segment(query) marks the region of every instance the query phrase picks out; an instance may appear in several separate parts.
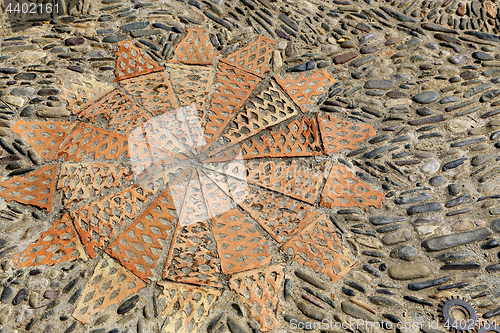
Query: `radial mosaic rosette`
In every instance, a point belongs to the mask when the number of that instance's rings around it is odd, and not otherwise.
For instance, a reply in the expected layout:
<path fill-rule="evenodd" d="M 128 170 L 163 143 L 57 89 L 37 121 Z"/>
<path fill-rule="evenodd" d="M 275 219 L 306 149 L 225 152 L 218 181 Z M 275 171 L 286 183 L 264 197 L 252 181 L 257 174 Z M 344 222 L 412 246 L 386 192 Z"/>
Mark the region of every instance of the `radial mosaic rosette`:
<path fill-rule="evenodd" d="M 171 61 L 162 67 L 129 41 L 118 43 L 115 88 L 99 86 L 100 95 L 85 99 L 77 95 L 82 90 L 75 86 L 68 94 L 68 106 L 78 118 L 74 123 L 52 121 L 32 123 L 20 120 L 14 127 L 49 164 L 27 174 L 6 179 L 0 184 L 0 194 L 5 198 L 51 211 L 56 197 L 68 211 L 36 242 L 17 255 L 19 266 L 59 263 L 88 257 L 99 261 L 73 316 L 84 323 L 90 322 L 95 314 L 117 304 L 127 296 L 155 280 L 165 288 L 164 299 L 179 301 L 182 311 L 196 303 L 205 306 L 205 312 L 194 315 L 175 311 L 170 305 L 163 312 L 165 332 L 184 332 L 185 327 L 197 328 L 206 319 L 208 310 L 217 300 L 226 281 L 248 307 L 264 332 L 279 326 L 277 293 L 282 287 L 284 272 L 284 252 L 291 254 L 296 262 L 317 271 L 335 282 L 347 273 L 357 262 L 343 246 L 325 212 L 330 207 L 380 207 L 383 195 L 335 160 L 336 156 L 353 150 L 359 142 L 375 134 L 373 128 L 317 112 L 316 102 L 336 80 L 325 70 L 296 75 L 268 75 L 271 70 L 270 61 L 276 43 L 260 36 L 232 54 L 221 56 L 211 44 L 204 29 L 187 29 L 187 35 L 178 46 Z M 66 247 L 63 255 L 41 258 L 51 243 Z M 129 285 L 125 293 L 111 285 L 118 281 L 121 273 Z M 265 290 L 258 298 L 245 296 L 249 287 Z M 99 304 L 99 291 L 104 282 L 108 288 Z M 27 190 L 17 192 L 17 182 L 24 182 Z M 94 82 L 87 77 L 76 82 Z M 201 293 L 202 299 L 195 298 L 194 293 Z M 167 290 L 178 290 L 176 296 Z"/>

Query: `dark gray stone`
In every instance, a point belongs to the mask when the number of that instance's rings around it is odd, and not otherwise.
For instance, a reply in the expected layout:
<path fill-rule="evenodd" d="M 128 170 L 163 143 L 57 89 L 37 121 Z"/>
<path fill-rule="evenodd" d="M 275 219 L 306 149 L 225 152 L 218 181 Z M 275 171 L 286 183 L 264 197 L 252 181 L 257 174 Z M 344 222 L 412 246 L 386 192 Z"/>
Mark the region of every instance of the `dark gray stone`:
<path fill-rule="evenodd" d="M 422 243 L 422 246 L 428 251 L 438 251 L 473 242 L 481 240 L 487 237 L 492 234 L 491 230 L 487 228 L 481 228 L 470 231 L 466 231 L 461 233 L 442 236 L 435 237 L 427 240 Z"/>

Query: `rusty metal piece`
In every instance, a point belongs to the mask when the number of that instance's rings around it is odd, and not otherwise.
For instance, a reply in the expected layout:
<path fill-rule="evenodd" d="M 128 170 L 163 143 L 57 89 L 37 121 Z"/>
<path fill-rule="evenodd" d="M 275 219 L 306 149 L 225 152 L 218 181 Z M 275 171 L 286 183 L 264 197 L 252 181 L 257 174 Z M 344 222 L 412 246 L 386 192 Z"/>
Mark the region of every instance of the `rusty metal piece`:
<path fill-rule="evenodd" d="M 165 68 L 160 66 L 147 55 L 143 54 L 140 49 L 134 46 L 132 41 L 124 41 L 118 43 L 119 49 L 114 53 L 118 56 L 116 64 L 115 77 L 115 81 L 126 79 L 163 70 Z"/>
<path fill-rule="evenodd" d="M 88 119 L 95 123 L 97 117 L 101 115 L 110 121 L 107 128 L 121 132 L 126 135 L 130 133 L 133 129 L 151 118 L 148 114 L 144 111 L 124 93 L 117 89 L 116 89 L 80 113 L 79 116 L 84 119 Z"/>
<path fill-rule="evenodd" d="M 270 331 L 281 324 L 277 317 L 280 290 L 284 279 L 284 271 L 285 265 L 281 264 L 244 272 L 233 275 L 229 282 L 231 289 L 237 292 L 241 301 L 249 308 L 251 316 L 255 318 L 260 324 L 262 332 Z"/>
<path fill-rule="evenodd" d="M 165 322 L 162 333 L 183 333 L 198 332 L 198 328 L 203 324 L 206 319 L 211 308 L 221 294 L 219 290 L 165 281 L 159 281 L 156 283 L 164 288 L 162 293 L 159 298 L 165 300 L 166 306 L 160 315 L 163 317 L 168 316 L 167 322 Z"/>
<path fill-rule="evenodd" d="M 312 222 L 320 213 L 312 206 L 303 203 L 278 193 L 247 184 L 245 181 L 238 180 L 218 172 L 204 171 L 219 187 L 229 194 L 234 201 L 262 226 L 277 242 L 282 243 L 297 233 L 308 224 Z"/>
<path fill-rule="evenodd" d="M 235 144 L 249 137 L 254 135 L 267 128 L 289 119 L 298 114 L 293 103 L 285 94 L 274 80 L 270 80 L 268 87 L 260 92 L 253 98 L 249 99 L 249 103 L 244 110 L 237 114 L 235 119 L 231 122 L 230 128 L 227 134 L 222 135 L 227 145 Z M 221 149 L 215 150 L 220 151 Z"/>
<path fill-rule="evenodd" d="M 27 121 L 19 119 L 12 128 L 12 132 L 19 134 L 24 139 L 33 147 L 42 158 L 49 160 L 53 158 L 56 152 L 76 124 L 74 122 L 56 121 Z"/>
<path fill-rule="evenodd" d="M 199 65 L 211 65 L 218 54 L 219 53 L 210 41 L 209 34 L 202 28 L 188 28 L 186 37 L 183 38 L 175 50 L 172 58 L 167 62 L 172 63 L 179 63 Z"/>
<path fill-rule="evenodd" d="M 60 219 L 54 222 L 50 229 L 42 233 L 36 242 L 32 243 L 21 253 L 13 256 L 14 261 L 18 267 L 24 267 L 44 265 L 55 265 L 62 262 L 68 262 L 76 260 L 80 258 L 87 262 L 87 256 L 69 216 L 66 212 Z"/>
<path fill-rule="evenodd" d="M 22 176 L 14 176 L 10 179 L 3 179 L 0 183 L 0 196 L 7 200 L 13 200 L 25 204 L 47 209 L 47 213 L 52 211 L 53 199 L 55 191 L 58 166 L 59 165 L 56 164 L 52 165 L 47 165 Z"/>
<path fill-rule="evenodd" d="M 109 307 L 116 306 L 123 300 L 131 295 L 135 294 L 147 285 L 124 268 L 107 255 L 103 253 L 103 257 L 98 263 L 91 278 L 88 282 L 77 306 L 72 316 L 84 324 L 88 324 L 91 317 L 95 314 L 103 314 Z"/>
<path fill-rule="evenodd" d="M 372 206 L 380 208 L 385 194 L 381 192 L 372 189 L 370 185 L 357 178 L 343 165 L 333 165 L 322 193 L 321 201 L 321 205 L 329 208 L 336 207 L 361 207 Z"/>
<path fill-rule="evenodd" d="M 67 70 L 58 76 L 61 83 L 62 96 L 60 96 L 68 102 L 67 108 L 73 112 L 73 114 L 77 114 L 100 98 L 115 88 L 106 83 L 97 81 L 92 75 L 77 73 L 73 71 Z"/>
<path fill-rule="evenodd" d="M 156 152 L 165 153 L 160 148 L 154 147 L 148 143 L 96 127 L 92 125 L 80 122 L 56 154 L 55 159 L 63 157 L 65 161 L 81 162 L 85 159 L 91 161 L 95 161 L 102 157 L 108 160 L 118 160 L 123 157 L 129 158 L 134 162 L 150 159 L 156 156 Z"/>
<path fill-rule="evenodd" d="M 174 229 L 175 211 L 175 204 L 168 191 L 164 191 L 144 210 L 142 214 L 113 241 L 107 246 L 106 253 L 115 258 L 125 267 L 145 282 L 149 282 L 153 275 L 152 270 L 157 266 L 165 245 L 169 239 Z"/>
<path fill-rule="evenodd" d="M 271 69 L 270 61 L 271 59 L 275 43 L 273 40 L 259 36 L 254 42 L 248 43 L 248 45 L 235 52 L 230 54 L 224 58 L 220 59 L 220 61 L 236 67 L 245 71 L 249 72 L 262 78 L 264 78 L 266 73 Z"/>
<path fill-rule="evenodd" d="M 96 250 L 100 249 L 104 250 L 109 240 L 122 231 L 126 224 L 135 219 L 142 212 L 142 205 L 147 204 L 156 191 L 142 188 L 137 185 L 134 185 L 126 189 L 117 193 L 109 195 L 101 199 L 82 207 L 76 211 L 71 212 L 71 216 L 74 222 L 77 231 L 80 236 L 89 256 L 93 258 L 97 256 Z"/>
<path fill-rule="evenodd" d="M 342 244 L 335 231 L 335 227 L 325 214 L 320 214 L 316 220 L 307 226 L 298 234 L 293 237 L 280 247 L 285 252 L 294 255 L 294 259 L 301 265 L 310 267 L 326 275 L 335 283 L 352 269 L 359 262 L 349 257 L 349 249 L 343 247 Z"/>
<path fill-rule="evenodd" d="M 324 148 L 327 154 L 340 152 L 343 149 L 349 149 L 353 150 L 357 148 L 356 144 L 360 143 L 370 136 L 374 136 L 376 133 L 371 125 L 357 124 L 353 124 L 347 121 L 336 118 L 330 115 L 317 115 L 320 130 Z"/>
<path fill-rule="evenodd" d="M 321 71 L 305 72 L 298 74 L 289 74 L 282 80 L 275 76 L 275 78 L 280 85 L 294 101 L 298 105 L 301 107 L 302 111 L 306 112 L 308 107 L 315 105 L 320 95 L 325 93 L 328 91 L 328 87 L 334 83 L 335 79 L 325 70 Z"/>
<path fill-rule="evenodd" d="M 230 197 L 225 193 L 205 174 L 201 170 L 200 175 L 200 179 L 203 186 L 202 190 L 211 220 L 213 227 L 212 229 L 217 246 L 219 256 L 221 260 L 221 267 L 224 274 L 231 274 L 260 267 L 269 264 L 272 258 L 270 251 L 270 246 L 266 244 L 267 240 L 259 232 L 255 223 L 247 218 Z"/>
<path fill-rule="evenodd" d="M 246 139 L 239 144 L 218 153 L 210 158 L 210 162 L 220 162 L 231 161 L 235 159 L 244 159 L 282 157 L 314 156 L 321 155 L 321 148 L 318 127 L 315 118 L 308 119 L 304 116 L 301 120 L 295 120 L 289 123 L 285 129 L 279 127 L 278 131 L 274 130 L 269 130 L 269 132 L 259 137 Z"/>
<path fill-rule="evenodd" d="M 231 120 L 233 115 L 238 112 L 240 108 L 247 99 L 252 91 L 261 80 L 260 78 L 219 61 L 216 83 L 217 89 L 212 96 L 211 107 L 207 115 L 205 133 L 205 139 L 209 145 L 216 140 L 220 134 Z"/>
<path fill-rule="evenodd" d="M 133 174 L 129 168 L 124 168 L 121 164 L 98 163 L 95 162 L 91 163 L 62 163 L 57 186 L 57 189 L 63 191 L 61 197 L 64 205 L 67 207 L 74 203 L 78 203 L 82 200 L 95 196 L 102 197 L 101 192 L 105 189 L 118 188 L 126 182 L 132 180 Z"/>
<path fill-rule="evenodd" d="M 174 281 L 216 287 L 220 287 L 219 278 L 215 275 L 220 272 L 218 260 L 215 251 L 215 245 L 208 221 L 208 213 L 201 193 L 202 189 L 199 179 L 197 170 L 193 170 L 190 174 L 189 183 L 185 183 L 187 178 L 185 173 L 181 174 L 182 181 L 173 184 L 169 186 L 173 199 L 180 198 L 185 186 L 187 189 L 186 194 L 179 214 L 179 218 L 170 250 L 163 278 Z"/>
<path fill-rule="evenodd" d="M 166 72 L 162 71 L 120 81 L 121 86 L 137 104 L 143 106 L 147 111 L 151 112 L 154 116 L 163 114 L 179 107 Z"/>
<path fill-rule="evenodd" d="M 168 66 L 173 89 L 179 100 L 181 106 L 194 105 L 198 111 L 197 117 L 202 120 L 205 118 L 206 108 L 206 104 L 208 100 L 212 84 L 215 71 L 213 67 L 203 67 L 177 64 L 173 64 Z"/>

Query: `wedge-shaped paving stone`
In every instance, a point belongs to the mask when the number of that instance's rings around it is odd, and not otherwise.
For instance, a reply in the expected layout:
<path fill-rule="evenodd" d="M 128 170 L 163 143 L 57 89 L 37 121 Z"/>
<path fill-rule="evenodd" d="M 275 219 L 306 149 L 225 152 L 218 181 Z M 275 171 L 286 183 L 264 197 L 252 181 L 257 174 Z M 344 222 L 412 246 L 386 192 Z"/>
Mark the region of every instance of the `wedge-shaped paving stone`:
<path fill-rule="evenodd" d="M 206 171 L 210 178 L 221 188 L 228 192 L 233 200 L 260 224 L 277 242 L 282 243 L 297 233 L 308 224 L 312 222 L 320 213 L 313 207 L 278 193 L 264 189 L 260 187 L 251 185 L 244 181 L 230 177 L 218 172 L 212 172 Z"/>
<path fill-rule="evenodd" d="M 221 152 L 210 158 L 210 161 L 217 162 L 231 161 L 235 159 L 245 159 L 261 158 L 284 157 L 315 156 L 321 154 L 321 148 L 318 127 L 315 118 L 309 119 L 304 117 L 300 120 L 295 120 L 289 123 L 285 128 L 279 127 L 278 130 L 271 130 L 267 133 L 258 137 L 246 139 L 238 145 L 235 145 Z"/>
<path fill-rule="evenodd" d="M 202 190 L 197 170 L 193 170 L 188 184 L 185 184 L 187 188 L 183 204 L 179 214 L 179 218 L 170 250 L 165 271 L 164 270 L 163 278 L 175 281 L 216 287 L 220 286 L 218 277 L 216 275 L 220 270 L 216 252 L 216 245 L 212 235 L 208 221 L 208 213 L 202 195 Z M 179 184 L 179 189 L 175 183 L 169 187 L 173 198 L 179 197 L 178 191 L 182 192 L 184 184 Z M 181 175 L 185 180 L 185 174 Z"/>
<path fill-rule="evenodd" d="M 322 193 L 321 202 L 322 205 L 330 208 L 335 207 L 360 207 L 373 206 L 379 208 L 382 204 L 385 193 L 373 190 L 370 185 L 357 178 L 342 165 L 333 165 Z"/>
<path fill-rule="evenodd" d="M 299 74 L 289 74 L 282 80 L 277 77 L 274 77 L 280 85 L 303 111 L 307 111 L 306 105 L 308 107 L 316 104 L 319 96 L 327 92 L 329 88 L 335 81 L 331 75 L 325 70 L 321 71 L 309 72 L 303 72 Z"/>
<path fill-rule="evenodd" d="M 144 55 L 140 50 L 140 49 L 134 46 L 132 41 L 125 41 L 118 43 L 119 49 L 115 52 L 118 56 L 116 64 L 115 77 L 115 81 L 118 81 L 142 75 L 160 71 L 164 69 L 151 59 L 148 55 Z"/>
<path fill-rule="evenodd" d="M 179 100 L 181 106 L 194 105 L 199 113 L 197 115 L 200 120 L 203 120 L 205 116 L 207 106 L 206 105 L 210 92 L 211 87 L 213 83 L 214 72 L 214 68 L 208 67 L 193 66 L 178 64 L 172 64 L 167 68 L 170 72 L 172 87 Z M 197 129 L 201 131 L 201 128 Z"/>
<path fill-rule="evenodd" d="M 375 135 L 376 133 L 371 125 L 355 124 L 327 115 L 322 116 L 318 114 L 318 121 L 319 125 L 324 148 L 327 154 L 333 153 L 337 153 L 343 149 L 349 149 L 353 150 L 357 148 L 357 144 L 363 141 L 367 138 Z"/>
<path fill-rule="evenodd" d="M 329 161 L 316 162 L 312 160 L 305 162 L 301 162 L 294 160 L 290 162 L 265 161 L 245 162 L 246 175 L 244 179 L 249 182 L 309 203 L 313 204 L 316 200 L 319 194 L 319 190 L 323 183 L 330 164 Z M 225 172 L 236 177 L 242 176 L 233 173 L 234 168 L 229 168 Z"/>
<path fill-rule="evenodd" d="M 13 200 L 24 204 L 36 206 L 41 208 L 45 208 L 48 213 L 52 211 L 54 192 L 55 194 L 56 181 L 58 166 L 57 164 L 53 165 L 47 165 L 39 169 L 33 171 L 22 176 L 14 176 L 9 179 L 3 179 L 0 183 L 0 196 L 8 200 Z"/>
<path fill-rule="evenodd" d="M 186 110 L 187 108 L 192 109 L 189 107 L 181 107 L 166 113 L 160 116 L 155 117 L 155 120 L 158 124 L 160 128 L 165 130 L 173 135 L 191 154 L 196 153 L 195 144 L 193 140 L 193 137 L 190 132 L 184 111 L 185 110 L 189 112 L 193 110 Z"/>
<path fill-rule="evenodd" d="M 207 115 L 205 133 L 205 137 L 208 145 L 215 141 L 220 134 L 232 119 L 233 115 L 239 111 L 239 109 L 248 98 L 250 94 L 260 81 L 260 78 L 219 61 L 216 83 L 217 89 L 212 96 L 211 107 Z"/>
<path fill-rule="evenodd" d="M 271 330 L 280 325 L 277 315 L 280 292 L 284 278 L 284 265 L 275 265 L 244 272 L 233 275 L 229 281 L 231 289 L 237 292 L 242 303 L 246 304 L 250 311 L 251 316 L 255 318 L 261 325 L 261 331 L 266 332 Z"/>
<path fill-rule="evenodd" d="M 230 197 L 225 193 L 209 178 L 201 171 L 200 176 L 203 187 L 203 194 L 213 226 L 212 230 L 217 244 L 218 253 L 221 260 L 222 271 L 226 274 L 230 274 L 263 266 L 271 262 L 272 256 L 268 242 L 259 232 L 256 223 L 247 218 Z"/>
<path fill-rule="evenodd" d="M 298 234 L 281 246 L 282 250 L 290 254 L 294 255 L 294 259 L 301 265 L 310 267 L 326 275 L 335 283 L 352 269 L 358 262 L 349 257 L 349 250 L 343 247 L 336 233 L 336 229 L 324 214 L 320 214 L 315 221 L 307 226 Z"/>
<path fill-rule="evenodd" d="M 211 42 L 208 33 L 202 28 L 188 28 L 186 37 L 181 41 L 175 50 L 172 59 L 167 62 L 202 65 L 209 65 L 213 64 L 214 59 L 219 53 L 214 47 Z"/>
<path fill-rule="evenodd" d="M 95 122 L 98 116 L 102 116 L 108 120 L 109 120 L 108 128 L 122 133 L 126 135 L 130 133 L 133 129 L 142 123 L 150 119 L 150 116 L 144 111 L 124 93 L 117 89 L 113 91 L 80 113 L 79 116 L 84 119 L 88 119 L 93 122 Z"/>
<path fill-rule="evenodd" d="M 61 87 L 62 93 L 61 97 L 66 100 L 68 104 L 67 108 L 73 112 L 73 114 L 77 114 L 100 98 L 114 89 L 112 86 L 107 83 L 97 81 L 92 75 L 77 73 L 73 71 L 67 70 L 58 76 L 61 83 Z"/>
<path fill-rule="evenodd" d="M 104 250 L 109 240 L 119 233 L 132 221 L 141 213 L 144 205 L 148 204 L 149 199 L 154 195 L 154 191 L 142 188 L 136 185 L 134 185 L 122 191 L 105 197 L 81 208 L 71 213 L 75 226 L 90 257 L 93 258 L 97 256 L 97 249 Z"/>
<path fill-rule="evenodd" d="M 133 174 L 129 168 L 124 168 L 121 164 L 99 163 L 94 162 L 92 163 L 62 163 L 57 187 L 62 193 L 61 197 L 64 205 L 69 206 L 74 203 L 78 203 L 82 200 L 97 196 L 102 198 L 102 191 L 105 189 L 119 188 L 128 181 L 131 181 Z"/>
<path fill-rule="evenodd" d="M 19 134 L 22 138 L 26 140 L 41 157 L 47 160 L 52 159 L 62 143 L 67 137 L 75 125 L 75 123 L 60 121 L 48 121 L 44 122 L 40 121 L 26 121 L 21 119 L 16 122 L 12 128 L 12 132 Z"/>
<path fill-rule="evenodd" d="M 175 205 L 168 191 L 163 191 L 144 211 L 141 215 L 112 242 L 111 242 L 106 250 L 107 253 L 118 260 L 122 265 L 146 282 L 149 282 L 153 276 L 153 271 L 158 265 L 160 259 L 169 243 L 171 235 L 175 227 L 176 209 Z"/>
<path fill-rule="evenodd" d="M 65 161 L 72 161 L 76 162 L 87 161 L 94 161 L 103 158 L 107 160 L 118 160 L 121 158 L 131 158 L 134 162 L 154 158 L 157 152 L 161 152 L 161 148 L 153 147 L 148 143 L 96 127 L 92 125 L 84 123 L 80 123 L 71 134 L 63 145 L 56 154 L 55 159 L 63 157 Z"/>
<path fill-rule="evenodd" d="M 284 121 L 298 114 L 298 112 L 292 102 L 285 94 L 273 79 L 265 89 L 249 100 L 249 103 L 244 110 L 237 114 L 235 119 L 230 124 L 229 130 L 227 134 L 222 135 L 228 145 L 237 143 L 260 132 L 260 131 Z"/>
<path fill-rule="evenodd" d="M 162 293 L 159 298 L 165 300 L 166 306 L 160 316 L 166 317 L 166 321 L 162 333 L 189 333 L 198 332 L 200 327 L 206 319 L 211 308 L 221 294 L 219 290 L 165 281 L 158 281 L 157 284 L 164 288 Z"/>
<path fill-rule="evenodd" d="M 256 41 L 248 43 L 248 45 L 220 60 L 221 61 L 256 75 L 264 79 L 265 74 L 271 69 L 270 61 L 272 56 L 275 42 L 267 38 L 259 36 Z"/>
<path fill-rule="evenodd" d="M 108 256 L 105 253 L 97 265 L 92 276 L 86 285 L 79 302 L 73 314 L 75 318 L 84 324 L 88 324 L 92 316 L 96 314 L 103 314 L 109 308 L 114 307 L 118 307 L 122 300 L 136 293 L 141 289 L 145 287 L 145 283 L 124 268 L 118 263 Z"/>
<path fill-rule="evenodd" d="M 62 218 L 56 221 L 49 230 L 43 232 L 35 243 L 31 243 L 23 252 L 13 257 L 17 266 L 22 267 L 45 265 L 55 265 L 62 262 L 69 262 L 74 261 L 80 258 L 87 262 L 87 256 L 69 216 L 66 212 Z"/>
<path fill-rule="evenodd" d="M 120 81 L 121 86 L 131 97 L 138 105 L 140 105 L 150 112 L 155 116 L 160 115 L 177 108 L 178 104 L 176 99 L 166 72 L 162 71 Z"/>

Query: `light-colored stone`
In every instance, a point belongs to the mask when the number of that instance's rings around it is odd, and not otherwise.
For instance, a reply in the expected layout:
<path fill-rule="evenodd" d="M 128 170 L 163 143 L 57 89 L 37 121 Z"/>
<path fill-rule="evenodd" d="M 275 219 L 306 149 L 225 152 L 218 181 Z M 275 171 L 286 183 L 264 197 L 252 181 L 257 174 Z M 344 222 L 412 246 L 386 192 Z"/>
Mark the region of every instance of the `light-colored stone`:
<path fill-rule="evenodd" d="M 426 174 L 430 175 L 435 173 L 439 170 L 440 166 L 440 164 L 439 162 L 435 160 L 432 160 L 427 162 L 421 167 L 421 171 Z"/>
<path fill-rule="evenodd" d="M 20 97 L 12 96 L 6 95 L 8 96 L 4 96 L 3 99 L 5 102 L 16 106 L 21 107 L 23 106 L 25 101 L 24 99 Z"/>
<path fill-rule="evenodd" d="M 360 244 L 371 248 L 375 248 L 376 249 L 381 248 L 384 246 L 381 241 L 377 238 L 369 236 L 363 235 L 356 235 L 356 236 L 355 240 Z"/>
<path fill-rule="evenodd" d="M 454 133 L 458 133 L 463 132 L 469 129 L 474 123 L 475 122 L 471 119 L 467 118 L 456 118 L 458 119 L 453 119 L 448 122 L 447 127 L 448 130 Z"/>
<path fill-rule="evenodd" d="M 431 270 L 425 264 L 419 263 L 413 263 L 411 264 L 399 264 L 389 267 L 388 271 L 388 275 L 392 278 L 398 280 L 408 280 L 427 277 L 431 274 Z"/>
<path fill-rule="evenodd" d="M 275 70 L 275 71 L 282 67 L 283 63 L 283 62 L 282 58 L 281 53 L 279 50 L 275 50 L 273 54 L 273 70 Z"/>

